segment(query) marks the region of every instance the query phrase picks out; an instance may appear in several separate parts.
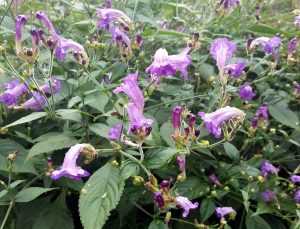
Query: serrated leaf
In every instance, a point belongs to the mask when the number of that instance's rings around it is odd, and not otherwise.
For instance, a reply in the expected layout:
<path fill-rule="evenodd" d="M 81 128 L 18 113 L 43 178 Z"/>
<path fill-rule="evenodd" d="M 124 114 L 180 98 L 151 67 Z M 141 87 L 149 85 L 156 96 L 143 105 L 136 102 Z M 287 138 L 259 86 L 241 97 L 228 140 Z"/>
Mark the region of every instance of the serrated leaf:
<path fill-rule="evenodd" d="M 78 142 L 76 139 L 68 135 L 64 134 L 58 134 L 60 135 L 50 136 L 46 139 L 35 144 L 30 150 L 28 156 L 28 158 L 30 158 L 40 154 L 46 153 L 57 150 L 70 147 Z"/>
<path fill-rule="evenodd" d="M 32 113 L 24 117 L 23 117 L 16 121 L 10 124 L 9 124 L 3 128 L 7 128 L 19 125 L 33 121 L 41 118 L 47 116 L 47 113 L 45 112 L 36 112 Z"/>
<path fill-rule="evenodd" d="M 15 201 L 20 203 L 29 202 L 35 199 L 41 195 L 46 192 L 48 192 L 55 189 L 56 188 L 48 188 L 34 187 L 30 187 L 23 190 L 22 190 L 16 195 L 15 200 Z"/>
<path fill-rule="evenodd" d="M 284 125 L 288 126 L 292 128 L 297 129 L 299 128 L 299 119 L 297 115 L 286 106 L 286 104 L 280 103 L 276 103 L 278 104 L 270 105 L 269 106 L 269 111 L 273 118 L 274 118 L 279 122 Z"/>
<path fill-rule="evenodd" d="M 150 224 L 148 228 L 149 229 L 168 229 L 168 227 L 163 221 L 159 220 L 153 220 Z"/>
<path fill-rule="evenodd" d="M 121 175 L 120 169 L 113 166 L 108 162 L 107 164 L 95 172 L 89 179 L 86 183 L 81 192 L 79 203 L 79 209 L 81 221 L 85 229 L 101 229 L 104 225 L 110 213 L 117 205 L 121 197 L 124 187 L 125 183 Z"/>
<path fill-rule="evenodd" d="M 201 203 L 200 214 L 202 222 L 203 222 L 209 218 L 214 212 L 215 208 L 215 204 L 213 200 L 211 198 L 208 198 L 204 199 Z"/>
<path fill-rule="evenodd" d="M 177 152 L 175 148 L 167 148 L 165 149 L 161 149 L 147 154 L 145 161 L 146 166 L 151 169 L 157 169 L 162 167 L 170 162 Z"/>
<path fill-rule="evenodd" d="M 223 144 L 226 154 L 230 159 L 234 160 L 238 160 L 240 155 L 239 151 L 237 150 L 235 146 L 228 142 L 227 142 Z"/>

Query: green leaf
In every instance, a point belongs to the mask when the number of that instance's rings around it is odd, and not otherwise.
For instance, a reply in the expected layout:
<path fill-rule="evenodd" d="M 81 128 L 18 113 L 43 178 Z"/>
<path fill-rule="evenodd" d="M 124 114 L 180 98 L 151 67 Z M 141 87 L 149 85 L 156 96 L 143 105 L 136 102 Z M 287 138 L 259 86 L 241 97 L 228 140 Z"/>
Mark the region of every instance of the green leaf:
<path fill-rule="evenodd" d="M 15 201 L 20 203 L 29 202 L 35 199 L 44 193 L 56 189 L 54 188 L 48 188 L 34 187 L 30 187 L 20 191 L 16 196 L 16 197 Z"/>
<path fill-rule="evenodd" d="M 98 170 L 89 178 L 81 192 L 79 203 L 79 207 L 80 217 L 83 225 L 85 229 L 101 229 L 104 225 L 110 213 L 117 205 L 119 201 L 123 191 L 125 183 L 121 175 L 120 169 L 113 166 L 108 162 L 107 164 Z"/>
<path fill-rule="evenodd" d="M 85 105 L 88 105 L 93 108 L 101 112 L 104 112 L 105 107 L 109 100 L 109 99 L 108 95 L 103 92 L 96 91 L 96 92 L 91 93 L 86 96 L 85 101 Z"/>
<path fill-rule="evenodd" d="M 108 134 L 110 127 L 102 123 L 97 123 L 89 125 L 89 129 L 94 133 L 97 135 L 102 136 L 100 137 L 108 138 Z"/>
<path fill-rule="evenodd" d="M 182 195 L 183 196 L 185 196 L 190 199 L 195 199 L 204 195 L 207 193 L 207 187 L 208 187 L 207 183 L 201 180 L 197 177 L 188 177 L 185 181 L 177 184 L 176 187 L 176 191 Z"/>
<path fill-rule="evenodd" d="M 149 229 L 168 229 L 168 227 L 163 221 L 159 220 L 153 220 L 150 224 L 148 228 Z"/>
<path fill-rule="evenodd" d="M 160 129 L 160 134 L 163 140 L 170 146 L 175 146 L 175 143 L 171 136 L 172 135 L 174 130 L 173 129 L 171 122 L 167 122 L 163 124 Z"/>
<path fill-rule="evenodd" d="M 228 142 L 227 142 L 223 144 L 225 151 L 228 157 L 233 160 L 239 160 L 240 155 L 238 150 L 237 150 L 235 146 Z"/>
<path fill-rule="evenodd" d="M 145 161 L 146 166 L 150 169 L 157 169 L 162 167 L 170 162 L 173 158 L 177 152 L 175 148 L 168 148 L 161 150 L 161 149 L 147 154 Z"/>
<path fill-rule="evenodd" d="M 77 122 L 81 122 L 81 115 L 80 110 L 72 109 L 59 109 L 61 110 L 57 110 L 56 113 L 59 117 L 60 118 L 64 120 L 68 120 Z"/>
<path fill-rule="evenodd" d="M 123 162 L 122 161 L 121 174 L 124 179 L 128 179 L 129 177 L 138 175 L 140 171 L 140 168 L 138 164 L 130 160 L 127 160 Z"/>
<path fill-rule="evenodd" d="M 297 115 L 287 107 L 287 104 L 283 103 L 278 103 L 274 105 L 269 105 L 269 111 L 273 118 L 277 119 L 276 120 L 284 125 L 288 126 L 292 128 L 298 129 L 299 127 L 299 119 Z"/>
<path fill-rule="evenodd" d="M 215 208 L 215 204 L 213 200 L 211 198 L 208 198 L 204 199 L 201 203 L 200 214 L 202 222 L 203 222 L 209 218 L 214 212 Z"/>
<path fill-rule="evenodd" d="M 250 214 L 248 214 L 246 220 L 246 228 L 249 229 L 271 229 L 271 227 L 269 225 L 262 217 L 258 216 L 250 216 Z"/>
<path fill-rule="evenodd" d="M 74 138 L 68 135 L 64 134 L 58 134 L 60 135 L 50 136 L 46 139 L 37 143 L 31 148 L 29 152 L 28 159 L 37 155 L 61 149 L 68 148 L 77 143 L 78 141 Z"/>
<path fill-rule="evenodd" d="M 252 32 L 257 33 L 264 35 L 271 36 L 278 34 L 276 33 L 282 33 L 282 31 L 280 29 L 268 26 L 269 25 L 260 24 L 256 24 L 258 25 L 255 25 L 248 29 Z"/>
<path fill-rule="evenodd" d="M 9 124 L 3 128 L 7 128 L 15 126 L 26 123 L 39 119 L 48 115 L 47 114 L 46 112 L 35 112 L 33 113 L 32 113 L 24 117 L 23 117 L 16 121 L 10 124 Z"/>
<path fill-rule="evenodd" d="M 248 213 L 250 204 L 249 199 L 249 193 L 243 190 L 241 190 L 242 195 L 243 199 L 243 203 L 246 211 L 247 211 Z"/>

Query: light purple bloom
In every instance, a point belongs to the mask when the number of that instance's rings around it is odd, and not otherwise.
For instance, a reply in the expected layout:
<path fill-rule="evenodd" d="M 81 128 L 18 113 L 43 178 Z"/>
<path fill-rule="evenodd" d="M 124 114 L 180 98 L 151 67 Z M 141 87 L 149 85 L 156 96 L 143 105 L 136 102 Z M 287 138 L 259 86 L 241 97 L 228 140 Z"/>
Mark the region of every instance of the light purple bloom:
<path fill-rule="evenodd" d="M 32 97 L 26 101 L 21 105 L 21 107 L 27 110 L 33 110 L 38 111 L 43 109 L 43 108 L 46 104 L 46 99 L 41 93 L 37 92 L 33 92 L 32 95 Z"/>
<path fill-rule="evenodd" d="M 183 109 L 181 106 L 175 106 L 172 111 L 172 124 L 174 129 L 179 129 L 181 125 L 181 117 Z"/>
<path fill-rule="evenodd" d="M 27 22 L 28 18 L 26 15 L 19 15 L 16 17 L 15 30 L 15 41 L 17 53 L 21 52 L 22 50 L 21 44 L 22 42 L 22 31 L 24 27 Z"/>
<path fill-rule="evenodd" d="M 293 55 L 296 51 L 299 44 L 298 39 L 295 37 L 291 39 L 288 44 L 288 54 L 289 56 Z"/>
<path fill-rule="evenodd" d="M 188 66 L 192 63 L 191 58 L 188 54 L 190 50 L 190 48 L 185 48 L 182 52 L 176 55 L 169 55 L 169 62 L 173 67 L 176 71 L 180 72 L 184 79 L 187 80 L 188 78 Z"/>
<path fill-rule="evenodd" d="M 54 94 L 58 93 L 61 89 L 61 81 L 55 78 L 52 78 L 51 81 L 48 82 L 40 87 L 40 90 L 45 93 L 51 95 L 52 93 Z"/>
<path fill-rule="evenodd" d="M 184 155 L 178 155 L 176 158 L 177 163 L 180 171 L 183 172 L 185 172 L 186 166 L 186 156 Z"/>
<path fill-rule="evenodd" d="M 300 15 L 299 15 L 295 17 L 294 21 L 294 25 L 298 27 L 300 27 Z"/>
<path fill-rule="evenodd" d="M 131 41 L 128 35 L 128 34 L 123 31 L 118 28 L 120 27 L 112 27 L 110 30 L 111 35 L 112 33 L 112 39 L 116 44 L 122 48 L 123 48 L 131 50 Z"/>
<path fill-rule="evenodd" d="M 144 106 L 144 96 L 142 91 L 139 87 L 138 82 L 138 73 L 130 73 L 132 74 L 128 74 L 123 80 L 123 83 L 113 91 L 116 94 L 120 93 L 124 93 L 128 96 L 131 103 L 132 103 L 141 110 L 143 110 Z"/>
<path fill-rule="evenodd" d="M 97 25 L 98 28 L 104 29 L 108 31 L 113 27 L 115 26 L 115 24 L 121 25 L 123 27 L 128 28 L 131 23 L 131 19 L 123 12 L 119 10 L 110 8 L 105 8 L 103 9 L 97 9 L 97 15 L 99 18 Z"/>
<path fill-rule="evenodd" d="M 165 190 L 169 190 L 170 189 L 171 181 L 169 180 L 163 180 L 160 184 L 160 188 Z"/>
<path fill-rule="evenodd" d="M 164 204 L 164 200 L 161 192 L 159 191 L 155 192 L 154 193 L 154 198 L 153 196 L 154 201 L 157 205 L 159 208 L 163 208 L 165 203 Z"/>
<path fill-rule="evenodd" d="M 18 101 L 19 98 L 28 91 L 27 87 L 26 87 L 25 83 L 21 83 L 17 80 L 14 80 L 6 84 L 5 85 L 6 90 L 1 94 L 0 95 L 0 102 L 8 106 L 16 105 Z"/>
<path fill-rule="evenodd" d="M 294 88 L 294 92 L 293 92 L 295 96 L 299 96 L 300 94 L 300 84 L 297 82 L 293 82 Z"/>
<path fill-rule="evenodd" d="M 230 76 L 234 78 L 239 78 L 243 73 L 246 66 L 246 64 L 241 62 L 240 63 L 230 64 L 226 65 L 224 68 L 224 72 Z"/>
<path fill-rule="evenodd" d="M 187 217 L 191 209 L 195 209 L 198 208 L 199 204 L 200 203 L 196 202 L 192 203 L 188 198 L 181 196 L 177 196 L 175 200 L 177 205 L 181 208 L 183 209 L 183 214 L 181 215 L 185 218 Z"/>
<path fill-rule="evenodd" d="M 297 204 L 300 204 L 300 189 L 299 189 L 295 192 L 294 196 L 294 199 Z"/>
<path fill-rule="evenodd" d="M 241 99 L 247 101 L 249 101 L 253 99 L 253 96 L 254 98 L 256 94 L 253 92 L 253 88 L 247 83 L 246 83 L 242 85 L 239 90 L 239 94 Z"/>
<path fill-rule="evenodd" d="M 292 175 L 290 178 L 291 182 L 295 184 L 300 183 L 300 176 L 298 175 Z"/>
<path fill-rule="evenodd" d="M 215 174 L 210 174 L 212 175 L 208 175 L 210 176 L 208 177 L 210 181 L 211 182 L 216 185 L 218 186 L 222 186 L 222 185 L 218 178 Z"/>
<path fill-rule="evenodd" d="M 267 190 L 263 192 L 262 191 L 261 196 L 264 202 L 268 203 L 271 202 L 276 199 L 276 193 L 270 190 Z"/>
<path fill-rule="evenodd" d="M 264 123 L 268 121 L 269 117 L 268 106 L 266 104 L 262 104 L 258 109 L 256 112 L 255 116 L 252 120 L 251 122 L 251 126 L 254 128 L 256 128 L 262 124 L 260 123 Z"/>
<path fill-rule="evenodd" d="M 224 9 L 228 9 L 233 8 L 239 5 L 240 3 L 240 1 L 238 0 L 221 0 L 219 4 L 222 6 L 223 6 Z"/>
<path fill-rule="evenodd" d="M 222 133 L 222 128 L 226 121 L 233 120 L 243 121 L 245 116 L 244 112 L 236 108 L 227 106 L 228 107 L 221 108 L 215 111 L 216 112 L 209 113 L 207 114 L 203 112 L 199 112 L 198 115 L 203 119 L 206 128 L 209 133 L 213 134 L 216 138 L 220 138 Z"/>
<path fill-rule="evenodd" d="M 281 44 L 281 39 L 279 38 L 281 37 L 275 36 L 271 38 L 265 37 L 260 37 L 253 40 L 250 45 L 250 49 L 254 49 L 255 47 L 260 46 L 265 53 L 266 54 L 272 54 L 275 60 L 277 60 L 279 56 L 279 48 Z"/>
<path fill-rule="evenodd" d="M 84 170 L 76 164 L 78 158 L 80 154 L 84 149 L 86 145 L 87 144 L 77 144 L 73 146 L 69 149 L 69 150 L 65 155 L 64 161 L 60 169 L 53 171 L 51 177 L 53 180 L 57 180 L 64 176 L 74 180 L 80 180 L 82 176 L 83 177 L 86 177 L 90 175 L 90 173 Z"/>
<path fill-rule="evenodd" d="M 216 38 L 211 45 L 210 49 L 210 53 L 217 63 L 218 68 L 220 72 L 223 72 L 224 71 L 224 67 L 228 64 L 233 55 L 236 50 L 236 45 L 232 42 L 226 38 Z"/>
<path fill-rule="evenodd" d="M 57 32 L 56 31 L 56 30 L 51 21 L 45 12 L 39 11 L 36 14 L 36 18 L 46 27 L 53 38 L 54 38 L 58 39 L 58 35 L 59 36 Z"/>
<path fill-rule="evenodd" d="M 119 141 L 121 137 L 123 127 L 122 123 L 119 123 L 115 125 L 109 129 L 109 131 L 108 136 L 109 140 L 114 141 Z"/>
<path fill-rule="evenodd" d="M 276 176 L 279 171 L 279 168 L 277 168 L 268 161 L 263 161 L 260 168 L 262 176 L 266 177 L 271 174 L 276 174 Z"/>
<path fill-rule="evenodd" d="M 216 211 L 217 216 L 219 219 L 226 218 L 224 217 L 230 214 L 236 214 L 236 211 L 231 207 L 217 207 L 215 211 Z"/>

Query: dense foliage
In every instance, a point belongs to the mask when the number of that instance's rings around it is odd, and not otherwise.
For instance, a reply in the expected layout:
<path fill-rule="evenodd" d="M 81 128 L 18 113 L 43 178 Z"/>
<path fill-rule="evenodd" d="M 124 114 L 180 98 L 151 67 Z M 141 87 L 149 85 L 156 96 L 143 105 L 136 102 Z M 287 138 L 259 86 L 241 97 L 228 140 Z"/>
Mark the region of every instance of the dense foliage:
<path fill-rule="evenodd" d="M 47 1 L 37 0 L 0 0 L 0 209 L 1 229 L 70 229 L 75 228 L 94 229 L 109 228 L 152 229 L 183 228 L 300 229 L 300 126 L 299 122 L 300 86 L 299 66 L 300 22 L 300 4 L 291 0 L 161 0 L 74 0 L 70 1 L 60 0 Z"/>

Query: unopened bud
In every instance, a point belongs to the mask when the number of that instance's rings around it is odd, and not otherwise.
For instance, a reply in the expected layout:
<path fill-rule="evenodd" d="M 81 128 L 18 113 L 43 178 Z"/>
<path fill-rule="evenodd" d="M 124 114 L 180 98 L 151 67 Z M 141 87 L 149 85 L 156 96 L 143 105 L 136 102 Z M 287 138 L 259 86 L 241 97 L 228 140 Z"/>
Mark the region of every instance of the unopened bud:
<path fill-rule="evenodd" d="M 115 167 L 119 167 L 119 162 L 117 160 L 113 160 L 111 163 L 111 165 Z"/>
<path fill-rule="evenodd" d="M 201 140 L 199 143 L 200 146 L 204 147 L 208 147 L 210 144 L 211 143 L 207 140 Z"/>
<path fill-rule="evenodd" d="M 230 189 L 227 185 L 226 187 L 225 185 L 224 190 L 228 192 Z"/>
<path fill-rule="evenodd" d="M 143 184 L 144 184 L 144 180 L 143 177 L 139 176 L 134 176 L 132 181 L 135 186 L 139 186 Z"/>
<path fill-rule="evenodd" d="M 15 161 L 16 159 L 17 154 L 15 151 L 14 153 L 10 153 L 7 157 L 8 160 L 11 161 Z"/>
<path fill-rule="evenodd" d="M 263 183 L 265 180 L 266 179 L 262 176 L 258 176 L 257 179 L 260 183 Z"/>
<path fill-rule="evenodd" d="M 289 188 L 292 189 L 296 186 L 292 183 L 289 183 Z"/>
<path fill-rule="evenodd" d="M 0 128 L 0 134 L 4 135 L 8 132 L 8 128 Z"/>
<path fill-rule="evenodd" d="M 215 190 L 211 192 L 211 195 L 215 197 L 217 197 L 217 192 Z"/>

